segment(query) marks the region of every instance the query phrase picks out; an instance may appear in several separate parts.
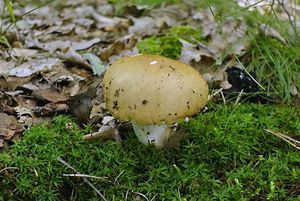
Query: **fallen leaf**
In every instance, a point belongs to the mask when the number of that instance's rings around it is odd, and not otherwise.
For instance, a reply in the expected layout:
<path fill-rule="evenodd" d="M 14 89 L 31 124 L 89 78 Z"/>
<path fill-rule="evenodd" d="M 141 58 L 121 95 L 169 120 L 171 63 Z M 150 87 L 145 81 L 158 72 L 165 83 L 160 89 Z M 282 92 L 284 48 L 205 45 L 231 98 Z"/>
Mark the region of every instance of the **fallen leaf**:
<path fill-rule="evenodd" d="M 3 139 L 7 140 L 11 140 L 16 133 L 20 133 L 23 129 L 21 129 L 21 127 L 14 116 L 7 115 L 6 113 L 0 113 L 0 120 L 1 118 L 0 125 L 0 135 Z"/>
<path fill-rule="evenodd" d="M 124 37 L 118 40 L 117 40 L 112 44 L 108 47 L 103 49 L 100 54 L 100 57 L 102 61 L 108 61 L 111 56 L 118 55 L 123 51 L 132 49 L 135 45 L 137 41 L 136 37 L 133 35 L 128 35 Z"/>
<path fill-rule="evenodd" d="M 183 63 L 185 63 L 189 64 L 190 62 L 194 60 L 194 61 L 198 62 L 200 61 L 202 56 L 210 57 L 213 58 L 212 54 L 208 51 L 206 46 L 205 45 L 200 43 L 198 44 L 193 44 L 181 39 L 179 39 L 183 46 L 182 49 L 180 59 Z"/>
<path fill-rule="evenodd" d="M 283 38 L 279 32 L 272 28 L 268 25 L 264 24 L 261 24 L 259 27 L 259 29 L 263 34 L 267 36 L 272 37 L 279 40 L 280 41 L 284 44 L 286 44 L 286 40 Z"/>
<path fill-rule="evenodd" d="M 95 132 L 88 134 L 83 137 L 83 140 L 92 140 L 99 139 L 104 141 L 116 139 L 119 140 L 121 139 L 118 132 L 115 128 L 108 126 L 103 126 L 96 132 Z"/>
<path fill-rule="evenodd" d="M 50 117 L 54 115 L 61 114 L 65 114 L 68 110 L 68 106 L 67 104 L 62 102 L 57 102 L 59 103 L 51 103 L 44 105 L 46 106 L 40 107 L 36 107 L 32 109 L 32 111 L 36 117 Z"/>
<path fill-rule="evenodd" d="M 23 77 L 27 77 L 38 72 L 47 71 L 52 69 L 53 67 L 54 66 L 59 64 L 61 62 L 57 59 L 53 58 L 38 58 L 40 59 L 31 60 L 13 68 L 9 67 L 5 69 L 1 69 L 0 71 L 0 75 L 10 76 Z"/>
<path fill-rule="evenodd" d="M 42 89 L 34 90 L 32 96 L 38 99 L 39 99 L 48 101 L 53 103 L 54 102 L 66 101 L 67 99 L 67 97 L 62 94 L 56 89 L 52 87 L 50 87 L 46 89 Z"/>
<path fill-rule="evenodd" d="M 4 147 L 4 139 L 1 139 L 0 137 L 0 148 Z"/>
<path fill-rule="evenodd" d="M 38 40 L 37 39 L 29 40 L 26 42 L 29 47 L 35 47 L 52 52 L 58 49 L 61 49 L 70 48 L 76 51 L 77 50 L 83 50 L 89 48 L 95 44 L 100 42 L 100 39 L 98 38 L 94 38 L 90 40 L 81 40 L 80 42 L 68 40 L 53 40 L 49 42 L 41 42 Z"/>
<path fill-rule="evenodd" d="M 65 48 L 60 51 L 56 52 L 56 53 L 59 58 L 75 64 L 77 64 L 89 70 L 92 70 L 92 66 L 78 53 L 73 49 L 71 48 Z"/>
<path fill-rule="evenodd" d="M 148 36 L 157 34 L 159 31 L 159 29 L 156 22 L 154 18 L 146 16 L 146 17 L 135 18 L 133 17 L 130 19 L 133 21 L 133 25 L 129 27 L 128 32 L 131 34 L 133 34 L 141 36 Z"/>
<path fill-rule="evenodd" d="M 12 48 L 11 51 L 11 56 L 18 57 L 30 57 L 35 55 L 39 52 L 37 50 L 22 48 Z"/>

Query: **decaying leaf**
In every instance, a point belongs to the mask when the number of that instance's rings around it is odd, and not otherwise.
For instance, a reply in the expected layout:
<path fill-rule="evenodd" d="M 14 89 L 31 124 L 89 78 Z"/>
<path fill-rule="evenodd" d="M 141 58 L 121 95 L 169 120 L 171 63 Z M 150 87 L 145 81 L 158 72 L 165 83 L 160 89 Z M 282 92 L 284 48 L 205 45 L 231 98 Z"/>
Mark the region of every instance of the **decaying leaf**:
<path fill-rule="evenodd" d="M 182 49 L 181 53 L 180 60 L 181 61 L 188 64 L 192 61 L 199 62 L 200 62 L 202 56 L 210 57 L 213 58 L 212 54 L 210 53 L 206 45 L 200 43 L 196 44 L 193 44 L 181 39 L 179 39 L 183 46 Z"/>
<path fill-rule="evenodd" d="M 88 134 L 83 137 L 84 140 L 92 140 L 99 139 L 104 141 L 116 139 L 114 140 L 121 140 L 117 126 L 117 123 L 115 118 L 111 116 L 104 116 L 102 121 L 102 125 L 97 132 L 95 132 Z"/>
<path fill-rule="evenodd" d="M 38 58 L 40 59 L 31 60 L 20 65 L 15 67 L 10 66 L 9 68 L 3 69 L 4 70 L 0 71 L 0 75 L 10 76 L 23 77 L 27 77 L 38 72 L 48 71 L 52 69 L 55 65 L 59 65 L 59 60 L 55 58 Z"/>
<path fill-rule="evenodd" d="M 48 87 L 50 88 L 34 90 L 32 95 L 37 99 L 42 99 L 40 100 L 48 101 L 53 103 L 55 102 L 66 101 L 67 99 L 67 97 L 62 94 L 56 89 L 52 87 Z"/>
<path fill-rule="evenodd" d="M 147 17 L 135 18 L 131 18 L 133 22 L 133 24 L 128 30 L 130 34 L 134 34 L 142 36 L 146 36 L 153 35 L 157 34 L 159 31 L 159 29 L 156 23 L 155 19 L 151 18 L 153 17 L 149 17 L 145 16 Z"/>
<path fill-rule="evenodd" d="M 65 48 L 61 50 L 63 51 L 58 51 L 57 54 L 59 58 L 72 63 L 77 64 L 89 70 L 93 69 L 92 68 L 92 66 L 87 62 L 86 61 L 82 56 L 73 49 L 71 48 Z"/>
<path fill-rule="evenodd" d="M 122 51 L 129 50 L 130 50 L 133 48 L 137 41 L 136 37 L 133 35 L 128 35 L 120 39 L 115 41 L 113 44 L 106 48 L 101 51 L 100 56 L 103 62 L 104 61 L 108 61 L 111 56 L 119 55 Z"/>
<path fill-rule="evenodd" d="M 117 130 L 112 127 L 108 126 L 103 126 L 96 132 L 88 134 L 83 137 L 83 140 L 92 140 L 99 139 L 104 141 L 116 139 L 119 140 L 120 138 L 120 137 Z"/>
<path fill-rule="evenodd" d="M 94 38 L 90 40 L 83 40 L 79 42 L 75 41 L 67 40 L 55 40 L 48 42 L 41 42 L 38 40 L 37 39 L 31 42 L 31 47 L 36 47 L 44 50 L 51 51 L 51 52 L 56 50 L 58 49 L 71 48 L 74 50 L 83 50 L 88 48 L 94 45 L 95 44 L 100 42 L 100 39 L 98 38 Z"/>
<path fill-rule="evenodd" d="M 267 36 L 269 36 L 277 39 L 283 43 L 286 44 L 286 40 L 283 38 L 279 32 L 269 26 L 265 24 L 261 24 L 259 27 L 260 31 Z"/>
<path fill-rule="evenodd" d="M 23 130 L 14 116 L 8 115 L 5 113 L 0 113 L 0 120 L 1 118 L 0 125 L 0 139 L 3 138 L 1 139 L 7 140 L 11 140 L 14 136 L 16 133 L 20 133 Z M 3 145 L 3 140 L 2 143 Z"/>
<path fill-rule="evenodd" d="M 37 50 L 22 48 L 12 48 L 11 53 L 10 52 L 11 56 L 18 57 L 30 57 L 35 56 L 38 52 Z"/>

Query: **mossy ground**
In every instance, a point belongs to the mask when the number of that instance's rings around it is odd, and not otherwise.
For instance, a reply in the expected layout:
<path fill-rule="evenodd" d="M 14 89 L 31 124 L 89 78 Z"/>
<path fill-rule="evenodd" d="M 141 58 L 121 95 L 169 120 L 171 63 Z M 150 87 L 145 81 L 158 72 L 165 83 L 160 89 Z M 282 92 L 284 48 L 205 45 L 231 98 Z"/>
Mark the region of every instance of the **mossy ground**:
<path fill-rule="evenodd" d="M 127 194 L 129 200 L 134 200 L 138 196 L 135 192 L 143 193 L 150 199 L 154 196 L 159 200 L 299 200 L 300 196 L 300 156 L 299 151 L 276 137 L 267 133 L 263 129 L 267 128 L 276 131 L 280 131 L 299 140 L 300 120 L 300 111 L 292 107 L 282 106 L 250 104 L 242 104 L 238 106 L 223 106 L 212 104 L 207 111 L 193 118 L 188 122 L 181 125 L 188 134 L 179 147 L 171 150 L 157 150 L 151 146 L 145 146 L 139 143 L 133 133 L 122 142 L 113 141 L 103 142 L 87 142 L 82 140 L 82 136 L 87 130 L 80 130 L 74 123 L 70 130 L 65 126 L 73 121 L 69 117 L 57 116 L 50 125 L 43 124 L 34 126 L 6 152 L 0 153 L 0 200 L 68 200 L 73 192 L 73 200 L 100 200 L 96 193 L 80 178 L 63 176 L 64 173 L 75 173 L 58 161 L 56 157 L 61 157 L 81 173 L 100 177 L 104 179 L 90 179 L 93 184 L 103 193 L 108 200 L 124 200 Z"/>
<path fill-rule="evenodd" d="M 159 36 L 152 36 L 138 42 L 137 47 L 138 48 L 140 53 L 145 54 L 152 54 L 159 55 L 174 59 L 178 59 L 179 58 L 181 54 L 182 44 L 179 39 L 181 39 L 185 40 L 191 43 L 195 43 L 201 41 L 202 38 L 201 33 L 202 32 L 200 28 L 197 29 L 187 25 L 188 26 L 177 26 L 170 29 L 163 35 Z"/>

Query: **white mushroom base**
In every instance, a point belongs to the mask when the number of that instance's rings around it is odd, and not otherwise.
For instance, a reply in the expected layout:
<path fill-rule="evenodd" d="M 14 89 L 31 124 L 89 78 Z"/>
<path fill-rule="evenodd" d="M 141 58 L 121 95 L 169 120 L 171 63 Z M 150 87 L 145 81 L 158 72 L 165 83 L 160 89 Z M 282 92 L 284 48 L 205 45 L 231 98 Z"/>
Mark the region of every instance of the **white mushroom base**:
<path fill-rule="evenodd" d="M 143 143 L 144 144 L 154 144 L 156 147 L 161 148 L 162 148 L 170 136 L 172 132 L 169 126 L 165 124 L 157 125 L 143 125 L 132 122 L 132 125 L 135 133 L 139 141 Z"/>

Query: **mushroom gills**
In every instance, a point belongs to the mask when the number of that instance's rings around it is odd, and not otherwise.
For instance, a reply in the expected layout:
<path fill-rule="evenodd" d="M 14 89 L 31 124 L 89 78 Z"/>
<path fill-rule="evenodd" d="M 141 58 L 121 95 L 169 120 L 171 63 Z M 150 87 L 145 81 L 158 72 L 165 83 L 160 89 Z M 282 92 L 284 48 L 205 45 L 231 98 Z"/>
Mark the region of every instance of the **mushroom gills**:
<path fill-rule="evenodd" d="M 171 134 L 172 133 L 170 128 L 169 126 L 165 124 L 155 125 L 144 125 L 133 122 L 132 121 L 132 125 L 135 133 L 139 141 L 143 143 L 144 144 L 153 144 L 157 147 L 159 148 L 163 147 L 166 141 L 167 141 Z"/>

